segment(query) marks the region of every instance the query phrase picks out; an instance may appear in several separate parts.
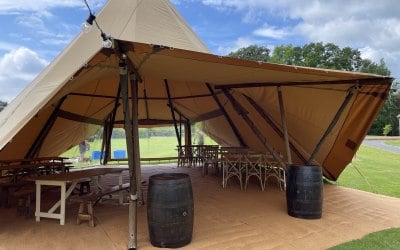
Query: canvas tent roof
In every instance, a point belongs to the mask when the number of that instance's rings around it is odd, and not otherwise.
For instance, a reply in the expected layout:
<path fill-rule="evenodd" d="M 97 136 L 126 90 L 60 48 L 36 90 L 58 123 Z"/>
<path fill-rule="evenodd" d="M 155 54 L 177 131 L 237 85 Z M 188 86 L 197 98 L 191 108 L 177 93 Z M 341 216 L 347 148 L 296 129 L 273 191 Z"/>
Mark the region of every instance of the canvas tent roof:
<path fill-rule="evenodd" d="M 223 145 L 237 146 L 244 144 L 255 150 L 265 151 L 269 149 L 282 154 L 286 161 L 278 88 L 283 96 L 292 158 L 295 163 L 304 164 L 313 153 L 337 114 L 337 122 L 322 145 L 313 163 L 322 166 L 327 177 L 335 180 L 351 160 L 383 103 L 390 88 L 392 79 L 375 75 L 289 66 L 249 61 L 211 55 L 200 41 L 182 20 L 167 1 L 130 1 L 112 0 L 97 17 L 104 31 L 110 31 L 119 46 L 117 53 L 111 49 L 101 49 L 99 45 L 99 35 L 97 31 L 78 36 L 60 56 L 0 114 L 0 159 L 24 157 L 36 145 L 37 156 L 48 156 L 57 155 L 77 144 L 93 132 L 110 117 L 112 110 L 117 107 L 115 123 L 123 123 L 122 105 L 115 105 L 120 79 L 119 71 L 120 53 L 124 53 L 143 81 L 139 84 L 139 124 L 149 126 L 172 122 L 167 90 L 167 85 L 171 96 L 173 109 L 191 122 L 204 121 L 204 131 Z M 154 20 L 150 17 L 153 10 L 162 13 L 168 12 L 167 19 L 150 25 Z M 168 24 L 170 33 L 155 35 L 150 30 Z M 113 18 L 114 13 L 120 13 L 121 18 Z M 176 39 L 180 34 L 184 38 Z M 147 39 L 145 34 L 154 39 Z M 143 27 L 143 37 L 140 31 Z"/>

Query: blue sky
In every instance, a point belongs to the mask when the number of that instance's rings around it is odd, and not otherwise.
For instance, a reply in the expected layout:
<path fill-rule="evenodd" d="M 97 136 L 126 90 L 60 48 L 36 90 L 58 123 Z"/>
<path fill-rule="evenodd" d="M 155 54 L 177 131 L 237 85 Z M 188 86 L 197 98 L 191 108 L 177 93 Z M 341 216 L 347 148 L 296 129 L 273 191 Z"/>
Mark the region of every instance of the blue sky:
<path fill-rule="evenodd" d="M 342 47 L 347 46 L 359 49 L 364 57 L 377 62 L 383 57 L 394 77 L 400 78 L 400 5 L 397 0 L 369 1 L 365 0 L 230 0 L 171 0 L 178 11 L 214 54 L 224 55 L 239 48 L 254 44 L 267 46 L 271 49 L 278 45 L 301 45 L 312 42 L 332 42 Z M 82 0 L 0 0 L 0 100 L 10 101 L 49 64 L 81 30 L 81 25 L 87 18 L 88 12 Z M 87 0 L 94 12 L 99 12 L 107 0 Z"/>

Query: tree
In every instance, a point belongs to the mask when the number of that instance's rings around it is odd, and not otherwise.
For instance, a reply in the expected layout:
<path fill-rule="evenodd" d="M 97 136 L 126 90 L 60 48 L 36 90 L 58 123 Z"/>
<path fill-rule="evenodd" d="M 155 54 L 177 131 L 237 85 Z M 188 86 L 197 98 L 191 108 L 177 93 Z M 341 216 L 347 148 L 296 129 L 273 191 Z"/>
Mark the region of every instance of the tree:
<path fill-rule="evenodd" d="M 348 47 L 342 49 L 333 43 L 324 44 L 320 42 L 318 43 L 313 43 L 307 44 L 302 47 L 298 46 L 294 47 L 291 45 L 283 45 L 275 47 L 269 62 L 291 65 L 332 69 L 351 71 L 359 71 L 362 62 L 360 50 L 355 50 Z"/>
<path fill-rule="evenodd" d="M 7 106 L 7 102 L 1 101 L 0 99 L 0 112 Z"/>
<path fill-rule="evenodd" d="M 379 75 L 390 76 L 390 71 L 382 58 L 378 64 L 368 59 L 362 59 L 360 50 L 347 47 L 342 48 L 332 43 L 325 43 L 319 42 L 306 44 L 302 46 L 284 45 L 277 46 L 273 51 L 271 56 L 268 56 L 270 52 L 268 48 L 261 46 L 261 47 L 254 45 L 244 48 L 238 50 L 229 54 L 232 57 L 283 64 L 301 66 L 350 71 L 377 74 Z M 369 134 L 381 135 L 384 127 L 391 124 L 392 128 L 391 135 L 396 135 L 399 133 L 398 128 L 398 119 L 395 117 L 400 113 L 399 106 L 400 95 L 391 91 L 381 111 L 370 129 Z"/>
<path fill-rule="evenodd" d="M 267 62 L 269 59 L 269 54 L 270 50 L 266 47 L 262 46 L 253 45 L 246 47 L 238 50 L 227 55 L 230 57 L 233 57 L 241 59 L 251 60 Z"/>

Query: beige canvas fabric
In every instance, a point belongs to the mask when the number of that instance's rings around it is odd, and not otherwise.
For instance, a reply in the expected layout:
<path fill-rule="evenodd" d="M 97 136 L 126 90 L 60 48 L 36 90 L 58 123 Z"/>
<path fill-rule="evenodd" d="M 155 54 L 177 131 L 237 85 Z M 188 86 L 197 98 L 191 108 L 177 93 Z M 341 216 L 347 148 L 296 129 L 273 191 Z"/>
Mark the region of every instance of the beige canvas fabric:
<path fill-rule="evenodd" d="M 204 131 L 223 146 L 238 146 L 242 143 L 254 150 L 267 152 L 271 149 L 287 163 L 287 155 L 282 134 L 283 130 L 278 94 L 278 84 L 282 91 L 293 163 L 306 164 L 349 93 L 353 93 L 312 163 L 322 166 L 327 177 L 335 180 L 351 159 L 361 143 L 385 99 L 393 79 L 375 75 L 298 67 L 255 62 L 211 55 L 200 41 L 167 1 L 110 1 L 98 17 L 104 30 L 109 32 L 116 38 L 126 40 L 114 40 L 119 47 L 117 54 L 113 49 L 99 49 L 100 39 L 96 32 L 78 36 L 60 56 L 0 114 L 0 148 L 0 159 L 24 157 L 45 128 L 51 128 L 38 148 L 37 156 L 58 155 L 94 133 L 109 117 L 114 107 L 120 79 L 119 72 L 120 52 L 125 53 L 129 62 L 135 67 L 142 80 L 139 84 L 139 123 L 143 126 L 156 126 L 173 123 L 168 100 L 166 85 L 168 85 L 176 115 L 192 122 L 204 121 Z M 119 100 L 115 123 L 120 126 L 123 121 L 122 106 Z M 239 105 L 233 105 L 224 91 L 230 94 Z M 160 19 L 151 18 L 158 11 L 162 14 Z M 215 98 L 219 100 L 223 109 L 216 103 Z M 117 12 L 121 18 L 113 18 Z M 211 95 L 209 85 L 215 96 Z M 157 29 L 161 32 L 150 32 Z"/>

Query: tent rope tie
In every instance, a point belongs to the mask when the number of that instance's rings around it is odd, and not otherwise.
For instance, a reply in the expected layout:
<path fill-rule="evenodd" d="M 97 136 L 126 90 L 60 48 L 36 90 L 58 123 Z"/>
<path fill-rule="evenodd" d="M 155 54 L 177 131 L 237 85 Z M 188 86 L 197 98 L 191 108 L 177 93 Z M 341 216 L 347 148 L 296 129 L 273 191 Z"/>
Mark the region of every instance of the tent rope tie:
<path fill-rule="evenodd" d="M 356 166 L 355 164 L 351 164 L 356 170 L 365 181 L 368 185 L 372 191 L 373 193 L 377 193 L 377 192 L 370 183 L 367 179 Z"/>

